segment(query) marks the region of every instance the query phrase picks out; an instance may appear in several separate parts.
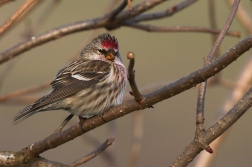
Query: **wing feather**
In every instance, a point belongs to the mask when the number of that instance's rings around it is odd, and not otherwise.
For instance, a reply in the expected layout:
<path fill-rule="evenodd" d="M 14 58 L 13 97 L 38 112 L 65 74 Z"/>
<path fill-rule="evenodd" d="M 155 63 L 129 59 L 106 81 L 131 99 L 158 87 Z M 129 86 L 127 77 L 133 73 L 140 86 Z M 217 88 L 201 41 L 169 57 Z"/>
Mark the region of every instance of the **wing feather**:
<path fill-rule="evenodd" d="M 14 119 L 14 125 L 29 117 L 37 112 L 43 110 L 39 110 L 39 109 L 54 102 L 72 95 L 82 90 L 87 89 L 105 79 L 109 76 L 111 68 L 110 63 L 104 61 L 98 60 L 91 61 L 84 61 L 86 62 L 75 61 L 60 70 L 56 76 L 55 80 L 51 83 L 52 89 L 48 94 L 39 99 L 34 103 L 21 110 L 18 114 Z M 72 77 L 77 75 L 80 77 Z M 84 77 L 86 79 L 80 79 Z"/>

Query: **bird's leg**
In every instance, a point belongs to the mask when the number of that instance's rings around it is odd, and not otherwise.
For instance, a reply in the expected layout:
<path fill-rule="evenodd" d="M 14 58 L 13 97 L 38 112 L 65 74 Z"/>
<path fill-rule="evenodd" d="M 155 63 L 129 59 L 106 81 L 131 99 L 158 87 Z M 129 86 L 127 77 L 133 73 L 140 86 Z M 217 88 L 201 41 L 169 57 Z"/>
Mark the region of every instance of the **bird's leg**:
<path fill-rule="evenodd" d="M 71 119 L 74 115 L 72 114 L 70 114 L 62 123 L 54 132 L 54 133 L 58 133 L 62 131 L 62 130 L 65 126 Z"/>
<path fill-rule="evenodd" d="M 80 126 L 84 133 L 85 132 L 86 132 L 83 128 L 84 121 L 87 119 L 80 116 L 79 117 L 79 124 Z"/>

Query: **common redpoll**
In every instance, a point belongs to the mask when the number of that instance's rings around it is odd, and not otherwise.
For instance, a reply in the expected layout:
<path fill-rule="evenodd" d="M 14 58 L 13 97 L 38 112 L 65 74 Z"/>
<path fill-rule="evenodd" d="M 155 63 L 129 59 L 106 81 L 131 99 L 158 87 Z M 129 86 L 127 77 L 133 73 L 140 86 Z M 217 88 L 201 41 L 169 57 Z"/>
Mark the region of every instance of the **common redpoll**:
<path fill-rule="evenodd" d="M 73 114 L 84 118 L 88 118 L 96 115 L 100 115 L 110 107 L 121 104 L 123 98 L 127 80 L 126 70 L 119 53 L 119 47 L 117 39 L 113 36 L 109 34 L 103 34 L 92 40 L 92 42 L 86 46 L 77 59 L 61 69 L 56 76 L 54 80 L 51 84 L 51 91 L 46 95 L 42 97 L 32 104 L 20 111 L 17 116 L 14 117 L 14 124 L 18 123 L 38 112 L 42 111 L 63 109 Z"/>

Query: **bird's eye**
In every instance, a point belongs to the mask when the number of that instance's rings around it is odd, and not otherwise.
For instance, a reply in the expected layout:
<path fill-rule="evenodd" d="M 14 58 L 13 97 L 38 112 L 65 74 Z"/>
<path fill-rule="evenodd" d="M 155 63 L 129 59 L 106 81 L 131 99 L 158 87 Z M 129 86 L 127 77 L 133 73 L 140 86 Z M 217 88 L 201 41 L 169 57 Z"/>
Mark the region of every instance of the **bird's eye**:
<path fill-rule="evenodd" d="M 106 53 L 107 55 L 107 51 L 103 49 L 98 49 L 99 52 L 105 55 Z"/>

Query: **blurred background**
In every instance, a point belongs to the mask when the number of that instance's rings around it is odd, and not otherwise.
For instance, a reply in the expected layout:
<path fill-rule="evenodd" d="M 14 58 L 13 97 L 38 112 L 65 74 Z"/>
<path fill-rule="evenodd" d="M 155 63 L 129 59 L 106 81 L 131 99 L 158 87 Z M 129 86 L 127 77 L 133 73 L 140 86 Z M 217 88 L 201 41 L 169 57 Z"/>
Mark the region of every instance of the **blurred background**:
<path fill-rule="evenodd" d="M 127 52 L 132 51 L 136 56 L 136 81 L 139 88 L 149 88 L 142 93 L 147 94 L 156 89 L 161 88 L 160 83 L 169 83 L 177 80 L 203 67 L 203 58 L 207 56 L 212 46 L 212 34 L 184 32 L 174 33 L 148 32 L 127 27 L 122 27 L 109 32 L 117 37 L 120 45 L 120 52 L 126 67 L 129 62 L 126 58 Z M 198 88 L 196 87 L 154 105 L 154 109 L 147 109 L 140 111 L 143 115 L 143 135 L 140 155 L 135 166 L 169 166 L 193 139 L 195 134 L 195 117 Z M 44 84 L 53 80 L 58 70 L 67 64 L 74 54 L 79 54 L 79 48 L 85 39 L 89 41 L 90 34 L 93 30 L 71 34 L 31 49 L 23 53 L 17 57 L 0 66 L 0 74 L 7 73 L 0 82 L 0 97 L 15 91 Z M 104 154 L 112 155 L 114 166 L 130 166 L 130 156 L 133 139 L 133 133 L 134 127 L 133 114 L 129 114 L 103 126 L 95 129 L 59 147 L 40 154 L 45 158 L 67 164 L 80 158 L 94 150 L 100 144 L 94 144 L 94 140 L 101 144 L 108 138 L 115 138 L 115 142 L 103 153 L 82 166 L 110 166 Z M 111 5 L 112 0 L 101 0 L 85 1 L 81 0 L 69 1 L 58 1 L 53 5 L 52 1 L 43 1 L 18 23 L 14 25 L 0 37 L 0 53 L 24 40 L 26 31 L 34 28 L 33 33 L 36 35 L 57 27 L 78 21 L 90 19 L 102 16 L 106 10 L 106 6 Z M 36 114 L 15 126 L 12 125 L 13 117 L 29 103 L 14 100 L 0 103 L 0 150 L 17 151 L 52 134 L 68 115 L 66 111 L 49 111 Z M 252 146 L 251 125 L 252 115 L 250 110 L 242 117 L 228 130 L 228 134 L 221 146 L 214 154 L 216 158 L 210 166 L 227 166 L 231 167 L 242 166 L 249 166 L 252 162 Z M 208 1 L 198 1 L 170 17 L 146 23 L 158 26 L 188 26 L 209 27 L 209 6 Z M 221 109 L 232 91 L 232 87 L 228 87 L 221 84 L 216 84 L 207 88 L 205 107 L 205 124 L 206 128 L 212 125 L 219 109 Z M 221 72 L 220 78 L 235 84 L 245 65 L 249 61 L 251 53 L 247 52 L 236 61 Z M 221 45 L 220 50 L 221 55 L 247 36 L 245 30 L 236 17 L 230 29 L 241 32 L 241 38 L 226 36 Z M 217 26 L 222 29 L 231 8 L 226 1 L 215 1 Z M 10 2 L 0 6 L 0 24 L 4 23 L 25 1 L 20 0 Z M 183 1 L 181 0 L 173 0 L 161 4 L 147 12 L 157 12 L 171 7 Z M 242 5 L 250 12 L 252 6 L 251 1 L 242 1 Z M 50 87 L 28 97 L 39 97 L 47 93 Z M 97 30 L 94 37 L 107 31 L 102 28 Z M 78 117 L 74 117 L 68 126 L 78 123 Z M 48 12 L 48 17 L 43 22 L 39 19 Z M 128 85 L 126 93 L 127 99 L 131 98 L 128 93 L 130 89 Z M 136 0 L 132 2 L 133 6 L 143 1 Z M 196 159 L 188 166 L 193 167 Z M 52 11 L 47 11 L 51 5 Z M 116 6 L 122 1 L 118 0 Z"/>

